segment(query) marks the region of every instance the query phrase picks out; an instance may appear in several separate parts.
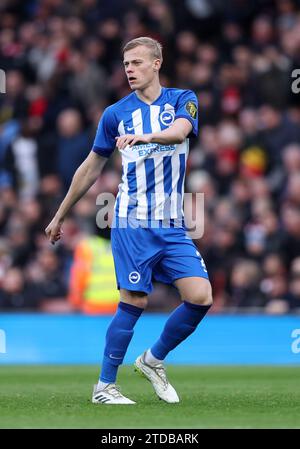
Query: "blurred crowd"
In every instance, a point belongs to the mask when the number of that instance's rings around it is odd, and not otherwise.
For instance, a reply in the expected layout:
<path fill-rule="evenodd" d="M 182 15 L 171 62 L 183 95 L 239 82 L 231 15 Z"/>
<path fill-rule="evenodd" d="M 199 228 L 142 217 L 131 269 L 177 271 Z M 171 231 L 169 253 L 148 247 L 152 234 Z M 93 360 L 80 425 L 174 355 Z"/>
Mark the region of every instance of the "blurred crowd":
<path fill-rule="evenodd" d="M 300 66 L 300 0 L 227 0 L 63 0 L 2 0 L 0 6 L 0 68 L 6 72 L 6 93 L 0 96 L 0 310 L 34 310 L 64 312 L 73 310 L 68 296 L 74 252 L 81 239 L 96 233 L 109 240 L 109 229 L 99 230 L 95 218 L 97 212 L 96 197 L 101 192 L 117 193 L 121 170 L 120 156 L 115 152 L 106 165 L 102 175 L 65 221 L 62 241 L 53 247 L 47 241 L 44 231 L 66 192 L 76 169 L 90 152 L 99 119 L 105 107 L 129 93 L 122 63 L 121 45 L 138 36 L 149 36 L 159 40 L 164 48 L 164 61 L 161 76 L 162 86 L 193 89 L 199 98 L 199 137 L 192 140 L 186 180 L 186 192 L 204 192 L 205 202 L 204 236 L 196 242 L 207 265 L 214 292 L 214 312 L 258 310 L 267 313 L 300 312 L 300 93 L 292 93 L 292 72 Z M 157 285 L 152 295 L 149 310 L 166 311 L 179 301 L 175 288 Z"/>

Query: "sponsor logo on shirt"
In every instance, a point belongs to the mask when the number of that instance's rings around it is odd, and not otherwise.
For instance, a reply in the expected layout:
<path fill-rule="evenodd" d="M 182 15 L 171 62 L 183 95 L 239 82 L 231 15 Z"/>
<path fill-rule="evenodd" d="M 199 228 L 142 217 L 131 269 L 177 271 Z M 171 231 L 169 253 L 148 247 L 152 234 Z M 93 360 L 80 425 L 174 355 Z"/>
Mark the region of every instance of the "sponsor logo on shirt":
<path fill-rule="evenodd" d="M 151 144 L 147 144 L 145 145 L 141 145 L 133 146 L 132 149 L 134 150 L 138 150 L 138 156 L 143 156 L 150 155 L 154 153 L 159 153 L 169 151 L 174 151 L 176 147 L 175 145 L 166 145 L 154 144 L 156 145 Z"/>

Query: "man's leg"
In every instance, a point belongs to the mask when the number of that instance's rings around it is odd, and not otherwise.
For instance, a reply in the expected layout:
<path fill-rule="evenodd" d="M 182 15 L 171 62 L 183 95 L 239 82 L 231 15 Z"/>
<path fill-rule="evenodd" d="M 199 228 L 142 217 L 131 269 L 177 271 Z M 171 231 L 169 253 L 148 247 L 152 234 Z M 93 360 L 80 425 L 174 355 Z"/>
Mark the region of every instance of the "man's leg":
<path fill-rule="evenodd" d="M 122 364 L 128 347 L 134 333 L 134 327 L 139 318 L 147 305 L 147 296 L 142 292 L 129 292 L 131 291 L 121 289 L 120 292 L 121 299 L 114 317 L 107 330 L 103 361 L 99 380 L 104 384 L 115 383 L 119 366 Z"/>
<path fill-rule="evenodd" d="M 156 343 L 142 355 L 138 357 L 135 363 L 135 368 L 145 376 L 152 384 L 157 395 L 166 402 L 173 403 L 179 402 L 178 396 L 175 390 L 167 379 L 165 369 L 162 362 L 170 351 L 175 348 L 190 335 L 195 331 L 198 325 L 204 317 L 212 304 L 212 298 L 210 282 L 207 279 L 198 277 L 192 277 L 178 279 L 175 283 L 180 293 L 183 303 L 175 309 L 168 319 L 161 335 Z"/>
<path fill-rule="evenodd" d="M 147 295 L 142 292 L 133 292 L 120 289 L 121 300 L 114 317 L 108 328 L 106 335 L 106 340 L 102 365 L 99 381 L 94 392 L 95 402 L 108 403 L 105 399 L 110 399 L 109 394 L 110 386 L 113 385 L 113 396 L 115 395 L 116 401 L 120 400 L 122 395 L 118 398 L 117 390 L 115 392 L 115 384 L 119 367 L 123 362 L 126 352 L 133 335 L 135 325 L 147 304 Z M 131 401 L 121 403 L 133 403 Z"/>
<path fill-rule="evenodd" d="M 183 303 L 175 309 L 166 322 L 163 332 L 157 342 L 147 351 L 146 358 L 146 362 L 158 360 L 160 361 L 164 360 L 168 353 L 175 348 L 190 335 L 195 331 L 197 327 L 204 317 L 212 304 L 212 292 L 210 283 L 208 279 L 197 277 L 177 279 L 175 284 L 180 293 Z"/>

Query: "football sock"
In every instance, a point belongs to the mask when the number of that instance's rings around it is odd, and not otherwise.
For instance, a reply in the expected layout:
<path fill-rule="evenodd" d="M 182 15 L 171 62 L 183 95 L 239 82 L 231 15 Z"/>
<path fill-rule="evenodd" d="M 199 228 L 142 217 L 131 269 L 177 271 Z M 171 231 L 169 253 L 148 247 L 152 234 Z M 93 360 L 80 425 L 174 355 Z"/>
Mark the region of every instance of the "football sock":
<path fill-rule="evenodd" d="M 181 305 L 177 307 L 168 319 L 161 335 L 157 342 L 151 347 L 151 354 L 157 359 L 164 360 L 168 353 L 176 347 L 190 335 L 194 332 L 198 325 L 204 317 L 209 309 L 211 305 L 197 305 L 184 301 Z"/>
<path fill-rule="evenodd" d="M 122 364 L 124 358 L 129 344 L 133 336 L 133 329 L 137 321 L 141 315 L 144 309 L 122 302 L 120 302 L 116 313 L 108 328 L 106 335 L 106 340 L 102 366 L 100 376 L 100 381 L 106 383 L 115 383 L 119 365 Z"/>
<path fill-rule="evenodd" d="M 145 354 L 144 359 L 147 364 L 151 366 L 154 366 L 162 362 L 162 360 L 160 360 L 153 356 L 150 349 L 148 349 Z"/>
<path fill-rule="evenodd" d="M 108 385 L 110 384 L 106 382 L 103 382 L 99 380 L 97 386 L 97 390 L 102 390 Z"/>

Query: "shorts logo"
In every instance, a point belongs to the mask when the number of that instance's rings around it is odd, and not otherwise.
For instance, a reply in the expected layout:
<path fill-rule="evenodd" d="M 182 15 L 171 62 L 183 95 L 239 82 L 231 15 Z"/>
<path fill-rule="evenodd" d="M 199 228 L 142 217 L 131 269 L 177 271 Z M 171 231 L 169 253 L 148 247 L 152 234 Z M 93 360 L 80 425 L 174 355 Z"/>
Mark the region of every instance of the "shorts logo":
<path fill-rule="evenodd" d="M 189 101 L 188 101 L 185 106 L 186 109 L 190 116 L 194 119 L 196 119 L 197 115 L 197 106 L 195 102 Z"/>
<path fill-rule="evenodd" d="M 134 271 L 129 274 L 129 281 L 133 284 L 137 284 L 140 280 L 141 277 L 139 273 L 135 271 Z"/>
<path fill-rule="evenodd" d="M 162 112 L 161 113 L 159 117 L 159 118 L 162 124 L 166 126 L 171 126 L 173 123 L 175 119 L 175 115 L 173 111 L 171 110 L 166 110 Z"/>

